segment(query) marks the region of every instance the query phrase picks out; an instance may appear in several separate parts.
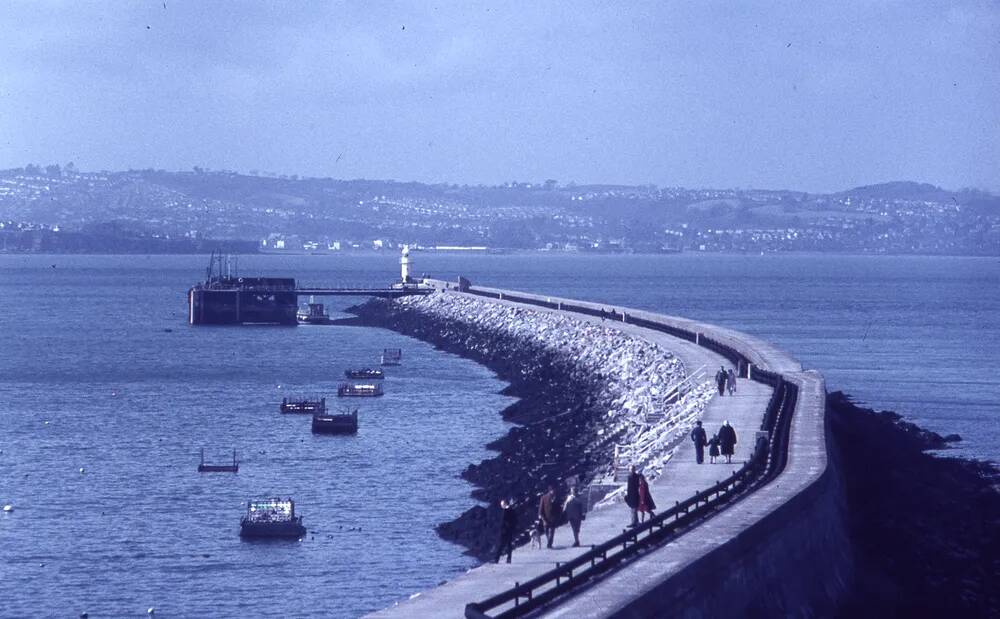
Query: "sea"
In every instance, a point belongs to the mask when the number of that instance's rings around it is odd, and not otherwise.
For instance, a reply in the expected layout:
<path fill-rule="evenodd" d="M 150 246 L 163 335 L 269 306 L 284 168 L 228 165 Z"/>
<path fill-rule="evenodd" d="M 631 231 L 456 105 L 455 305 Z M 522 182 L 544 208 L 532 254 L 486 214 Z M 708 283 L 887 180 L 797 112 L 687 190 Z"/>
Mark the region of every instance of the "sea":
<path fill-rule="evenodd" d="M 204 276 L 207 256 L 0 255 L 0 503 L 14 509 L 0 514 L 0 617 L 143 617 L 149 608 L 166 617 L 356 617 L 425 590 L 474 566 L 476 561 L 436 535 L 434 527 L 476 504 L 460 474 L 470 464 L 491 456 L 485 445 L 508 431 L 498 413 L 513 400 L 499 393 L 506 384 L 482 366 L 386 330 L 348 326 L 256 327 L 191 327 L 186 322 L 186 290 Z M 959 433 L 963 441 L 940 455 L 1000 461 L 1000 372 L 995 368 L 1000 339 L 1000 260 L 995 258 L 810 255 L 622 255 L 414 253 L 414 272 L 451 280 L 462 274 L 474 283 L 651 310 L 733 327 L 773 342 L 825 376 L 828 390 L 844 390 L 862 405 L 897 411 L 907 419 L 942 434 Z M 333 410 L 348 408 L 333 395 L 345 368 L 372 366 L 387 346 L 403 349 L 403 365 L 387 369 L 384 397 L 350 402 L 360 410 L 357 436 L 314 436 L 307 416 L 281 415 L 277 406 L 285 395 L 326 396 Z M 382 253 L 240 257 L 240 275 L 294 276 L 302 284 L 320 286 L 385 286 L 398 275 L 398 255 Z M 293 497 L 309 533 L 299 541 L 249 542 L 237 536 L 248 499 Z M 241 461 L 238 474 L 198 474 L 201 451 L 209 462 Z M 358 299 L 326 300 L 334 317 Z"/>

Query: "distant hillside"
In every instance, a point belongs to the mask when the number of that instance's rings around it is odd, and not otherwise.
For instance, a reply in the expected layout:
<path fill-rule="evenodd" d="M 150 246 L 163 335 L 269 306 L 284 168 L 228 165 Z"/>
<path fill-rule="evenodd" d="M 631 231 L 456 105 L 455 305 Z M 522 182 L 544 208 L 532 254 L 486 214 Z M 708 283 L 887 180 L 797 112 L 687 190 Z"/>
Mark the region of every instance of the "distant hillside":
<path fill-rule="evenodd" d="M 0 251 L 155 251 L 195 251 L 225 240 L 231 247 L 316 252 L 412 246 L 466 245 L 505 249 L 612 252 L 707 251 L 765 252 L 786 251 L 1000 255 L 1000 198 L 979 191 L 952 192 L 932 185 L 912 182 L 889 182 L 826 195 L 783 190 L 695 189 L 597 184 L 511 183 L 494 187 L 369 180 L 261 176 L 199 169 L 183 172 L 157 170 L 87 173 L 54 165 L 0 171 Z"/>
<path fill-rule="evenodd" d="M 958 197 L 958 193 L 946 190 L 931 184 L 908 181 L 894 181 L 883 183 L 857 187 L 835 194 L 839 196 L 849 196 L 859 198 L 891 200 L 902 200 L 946 202 Z"/>

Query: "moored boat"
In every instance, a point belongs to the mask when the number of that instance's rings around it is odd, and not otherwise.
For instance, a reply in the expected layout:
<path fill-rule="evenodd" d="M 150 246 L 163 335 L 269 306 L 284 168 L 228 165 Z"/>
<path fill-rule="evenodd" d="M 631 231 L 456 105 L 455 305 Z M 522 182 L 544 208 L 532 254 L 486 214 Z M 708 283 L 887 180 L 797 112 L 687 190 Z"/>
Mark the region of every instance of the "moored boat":
<path fill-rule="evenodd" d="M 325 311 L 324 304 L 309 302 L 306 309 L 299 309 L 296 314 L 297 321 L 301 324 L 329 324 L 331 321 L 328 314 Z"/>
<path fill-rule="evenodd" d="M 356 409 L 349 413 L 335 414 L 326 413 L 322 414 L 315 414 L 312 419 L 312 426 L 311 428 L 313 433 L 337 434 L 353 434 L 357 432 L 358 428 L 358 413 Z"/>
<path fill-rule="evenodd" d="M 235 448 L 232 453 L 232 464 L 211 464 L 205 462 L 204 454 L 204 450 L 202 447 L 200 463 L 198 467 L 198 472 L 229 472 L 236 473 L 239 469 L 239 463 L 237 459 Z"/>
<path fill-rule="evenodd" d="M 384 379 L 384 374 L 383 370 L 374 368 L 364 368 L 362 369 L 351 369 L 345 370 L 345 375 L 348 379 L 359 380 L 380 380 Z"/>
<path fill-rule="evenodd" d="M 247 513 L 241 520 L 240 536 L 246 538 L 297 538 L 303 536 L 306 532 L 301 516 L 296 516 L 294 503 L 292 499 L 269 498 L 248 501 Z"/>
<path fill-rule="evenodd" d="M 397 348 L 385 348 L 381 356 L 381 364 L 385 366 L 393 366 L 401 364 L 401 349 Z"/>
<path fill-rule="evenodd" d="M 338 388 L 338 397 L 375 397 L 384 395 L 381 383 L 374 382 L 372 383 L 343 383 Z"/>
<path fill-rule="evenodd" d="M 325 398 L 315 399 L 287 397 L 282 399 L 280 410 L 282 414 L 308 414 L 325 413 L 327 409 L 326 406 Z"/>

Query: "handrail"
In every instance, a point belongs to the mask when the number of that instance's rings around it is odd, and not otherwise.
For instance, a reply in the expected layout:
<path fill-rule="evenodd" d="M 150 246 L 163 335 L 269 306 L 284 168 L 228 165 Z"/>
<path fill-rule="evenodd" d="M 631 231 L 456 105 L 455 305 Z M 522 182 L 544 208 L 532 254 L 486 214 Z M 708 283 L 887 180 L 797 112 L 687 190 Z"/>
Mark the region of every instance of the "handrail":
<path fill-rule="evenodd" d="M 645 319 L 631 317 L 625 312 L 606 312 L 560 300 L 556 302 L 522 296 L 515 293 L 486 291 L 469 287 L 467 293 L 595 316 L 599 315 L 659 331 L 690 341 L 716 352 L 736 365 L 741 375 L 745 369 L 748 377 L 756 382 L 771 385 L 774 389 L 761 423 L 761 430 L 768 433 L 767 438 L 759 438 L 749 461 L 727 478 L 664 511 L 645 522 L 593 547 L 588 551 L 569 561 L 557 564 L 555 568 L 484 600 L 467 604 L 464 612 L 467 619 L 502 619 L 524 615 L 596 576 L 635 556 L 644 549 L 661 544 L 679 534 L 685 527 L 725 505 L 749 489 L 756 489 L 771 481 L 783 470 L 786 463 L 791 420 L 797 400 L 798 387 L 780 374 L 752 364 L 747 356 L 730 346 L 699 333 Z M 514 606 L 493 615 L 487 612 L 512 602 Z M 536 590 L 554 582 L 555 585 L 540 592 Z"/>

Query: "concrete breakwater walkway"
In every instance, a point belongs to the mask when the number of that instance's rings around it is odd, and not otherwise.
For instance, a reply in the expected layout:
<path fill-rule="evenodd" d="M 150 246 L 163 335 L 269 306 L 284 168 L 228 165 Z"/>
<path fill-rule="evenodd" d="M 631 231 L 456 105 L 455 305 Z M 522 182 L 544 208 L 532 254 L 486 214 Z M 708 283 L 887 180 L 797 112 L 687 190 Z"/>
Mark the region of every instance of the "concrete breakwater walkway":
<path fill-rule="evenodd" d="M 375 616 L 461 616 L 466 603 L 477 601 L 546 571 L 583 551 L 569 547 L 570 532 L 561 529 L 556 536 L 556 550 L 530 550 L 522 548 L 515 552 L 513 564 L 483 565 L 451 581 L 380 613 Z M 452 291 L 406 302 L 434 304 L 456 311 L 458 319 L 471 320 L 498 312 L 511 312 L 522 321 L 544 321 L 553 317 L 605 330 L 610 329 L 668 351 L 687 368 L 708 367 L 711 375 L 719 366 L 732 367 L 731 362 L 721 355 L 687 340 L 623 321 L 618 322 L 561 310 L 558 301 L 550 308 L 505 299 L 489 299 Z M 650 587 L 695 561 L 715 545 L 723 544 L 728 538 L 712 537 L 700 540 L 692 531 L 618 573 L 613 574 L 550 612 L 573 612 L 564 616 L 608 616 L 643 595 Z M 659 461 L 663 471 L 652 484 L 652 493 L 662 509 L 714 483 L 740 465 L 698 465 L 694 463 L 693 448 L 689 441 L 681 440 L 679 449 Z M 737 460 L 749 450 L 754 432 L 759 425 L 771 394 L 771 387 L 757 382 L 740 379 L 736 396 L 715 397 L 697 413 L 710 433 L 726 418 L 741 432 L 741 442 L 737 450 Z M 599 542 L 619 534 L 630 518 L 627 509 L 619 503 L 591 512 L 584 524 L 582 538 L 585 544 Z M 795 362 L 766 344 L 746 337 L 756 348 L 750 358 L 767 370 L 802 371 Z M 712 330 L 711 326 L 678 319 L 671 319 L 700 332 Z M 721 340 L 741 336 L 727 330 L 717 329 L 712 335 Z M 682 427 L 675 428 L 675 435 L 686 436 L 693 418 L 686 418 Z M 656 567 L 643 578 L 633 578 L 643 565 Z M 610 587 L 601 585 L 619 580 Z M 496 291 L 480 290 L 497 296 Z M 669 555 L 656 558 L 669 549 Z"/>

